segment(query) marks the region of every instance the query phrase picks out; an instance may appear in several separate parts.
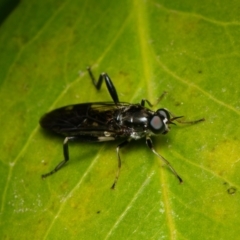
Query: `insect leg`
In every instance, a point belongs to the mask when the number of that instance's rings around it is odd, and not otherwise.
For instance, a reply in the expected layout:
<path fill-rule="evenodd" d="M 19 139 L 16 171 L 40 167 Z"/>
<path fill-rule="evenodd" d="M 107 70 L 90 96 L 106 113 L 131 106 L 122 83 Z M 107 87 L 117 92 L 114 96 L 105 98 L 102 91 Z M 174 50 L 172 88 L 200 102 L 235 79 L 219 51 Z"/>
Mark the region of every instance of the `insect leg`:
<path fill-rule="evenodd" d="M 151 107 L 155 106 L 156 105 L 160 102 L 167 93 L 165 90 L 161 95 L 156 101 L 154 104 L 150 103 L 147 99 L 142 99 L 140 104 L 142 105 L 140 106 L 145 106 L 145 102 L 147 102 L 147 104 Z"/>
<path fill-rule="evenodd" d="M 153 146 L 152 141 L 150 137 L 146 137 L 146 143 L 147 145 L 155 155 L 157 155 L 169 168 L 178 179 L 181 184 L 183 181 L 176 171 L 175 170 L 171 165 L 165 158 L 155 151 L 154 147 Z"/>
<path fill-rule="evenodd" d="M 105 80 L 106 85 L 110 94 L 112 98 L 116 105 L 117 104 L 119 103 L 119 100 L 118 95 L 113 83 L 107 73 L 101 73 L 97 82 L 94 77 L 90 67 L 87 68 L 87 69 L 94 85 L 98 90 L 100 89 L 102 84 L 103 80 Z"/>
<path fill-rule="evenodd" d="M 117 146 L 116 151 L 117 151 L 118 163 L 118 168 L 114 182 L 111 188 L 112 189 L 114 189 L 119 177 L 121 166 L 121 159 L 119 153 L 119 149 L 126 145 L 130 142 L 130 139 L 129 139 L 127 140 L 126 140 Z"/>
<path fill-rule="evenodd" d="M 59 163 L 53 170 L 48 173 L 42 175 L 42 178 L 45 178 L 51 175 L 56 172 L 64 166 L 69 159 L 68 141 L 74 139 L 74 137 L 67 137 L 64 139 L 63 146 L 63 150 L 64 160 Z"/>

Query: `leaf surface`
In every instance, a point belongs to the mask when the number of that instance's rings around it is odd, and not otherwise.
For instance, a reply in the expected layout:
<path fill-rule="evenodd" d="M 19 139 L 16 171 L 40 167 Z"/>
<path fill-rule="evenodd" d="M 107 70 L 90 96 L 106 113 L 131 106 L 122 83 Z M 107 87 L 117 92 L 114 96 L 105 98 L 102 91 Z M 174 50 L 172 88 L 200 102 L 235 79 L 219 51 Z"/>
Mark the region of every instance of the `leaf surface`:
<path fill-rule="evenodd" d="M 0 122 L 2 129 L 0 136 L 1 145 L 0 158 L 0 231 L 4 239 L 196 239 L 237 239 L 240 209 L 239 202 L 240 170 L 239 141 L 240 131 L 239 125 L 240 105 L 239 94 L 240 60 L 239 1 L 233 1 L 147 1 L 60 1 L 52 0 L 44 3 L 37 1 L 21 1 L 0 27 L 0 93 L 1 101 Z M 105 86 L 98 92 L 94 88 L 86 71 L 86 66 L 91 66 L 96 77 L 102 72 L 107 72 L 113 80 L 121 101 L 139 103 L 143 97 L 153 102 L 165 91 L 169 92 L 155 109 L 165 107 L 178 116 L 184 115 L 186 120 L 205 118 L 205 122 L 190 126 L 178 124 L 166 135 L 153 137 L 154 146 L 174 167 L 184 181 L 181 186 L 170 170 L 146 147 L 144 140 L 134 141 L 121 150 L 122 166 L 119 180 L 115 190 L 110 190 L 117 170 L 116 142 L 100 143 L 70 143 L 70 161 L 62 170 L 43 181 L 40 176 L 54 168 L 62 159 L 62 138 L 48 135 L 40 127 L 38 123 L 41 116 L 52 109 L 74 103 L 111 100 Z"/>

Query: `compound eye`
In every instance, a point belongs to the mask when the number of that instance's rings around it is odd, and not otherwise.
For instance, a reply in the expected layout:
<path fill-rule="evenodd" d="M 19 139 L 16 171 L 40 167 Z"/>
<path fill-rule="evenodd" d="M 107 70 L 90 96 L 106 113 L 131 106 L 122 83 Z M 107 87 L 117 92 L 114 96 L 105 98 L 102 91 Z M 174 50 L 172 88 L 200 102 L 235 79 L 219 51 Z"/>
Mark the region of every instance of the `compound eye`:
<path fill-rule="evenodd" d="M 152 131 L 152 132 L 157 133 L 161 133 L 165 131 L 165 125 L 163 121 L 160 117 L 161 116 L 156 115 L 154 116 L 153 116 L 150 122 L 150 127 Z"/>
<path fill-rule="evenodd" d="M 157 110 L 157 113 L 161 116 L 163 117 L 165 123 L 170 120 L 170 116 L 169 112 L 165 109 L 161 109 Z"/>
<path fill-rule="evenodd" d="M 156 134 L 161 134 L 159 133 L 165 134 L 169 131 L 168 124 L 170 121 L 170 116 L 169 112 L 165 109 L 158 109 L 155 114 L 150 121 L 149 126 L 150 124 L 151 131 Z"/>

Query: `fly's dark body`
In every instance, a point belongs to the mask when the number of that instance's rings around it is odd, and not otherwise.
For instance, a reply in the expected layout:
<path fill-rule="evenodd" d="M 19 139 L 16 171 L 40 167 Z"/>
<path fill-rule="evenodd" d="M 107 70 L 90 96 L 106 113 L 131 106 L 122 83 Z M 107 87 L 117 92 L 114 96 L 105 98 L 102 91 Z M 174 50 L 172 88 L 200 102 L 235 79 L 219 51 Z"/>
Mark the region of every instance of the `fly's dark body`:
<path fill-rule="evenodd" d="M 148 135 L 152 135 L 148 122 L 154 115 L 156 113 L 139 104 L 119 103 L 117 106 L 115 103 L 97 102 L 95 103 L 87 103 L 72 105 L 56 109 L 51 112 L 46 114 L 41 120 L 40 123 L 42 127 L 51 131 L 70 137 L 74 137 L 86 139 L 91 139 L 91 141 L 107 141 L 116 140 L 122 138 L 127 138 L 129 137 L 136 140 Z"/>
<path fill-rule="evenodd" d="M 181 182 L 183 181 L 167 160 L 157 153 L 153 147 L 151 137 L 152 135 L 163 134 L 167 133 L 169 130 L 169 124 L 173 124 L 174 119 L 179 122 L 178 117 L 173 116 L 167 109 L 158 109 L 157 111 L 153 111 L 145 107 L 145 102 L 152 106 L 148 100 L 143 99 L 140 104 L 132 104 L 123 102 L 119 102 L 117 92 L 111 80 L 107 74 L 103 73 L 100 76 L 98 82 L 96 82 L 89 67 L 88 69 L 89 73 L 92 80 L 97 89 L 99 90 L 104 79 L 108 89 L 108 90 L 114 102 L 101 102 L 85 103 L 66 106 L 54 110 L 44 115 L 40 120 L 40 125 L 46 129 L 65 136 L 63 147 L 64 160 L 59 163 L 54 170 L 41 176 L 44 178 L 59 170 L 69 159 L 68 146 L 68 141 L 73 140 L 79 140 L 91 142 L 113 141 L 119 139 L 125 139 L 122 143 L 117 146 L 118 166 L 118 170 L 112 188 L 114 188 L 118 179 L 121 166 L 121 161 L 119 153 L 119 149 L 129 143 L 132 139 L 137 140 L 142 138 L 146 139 L 147 146 L 160 158 L 165 162 L 179 180 Z M 181 123 L 196 123 L 205 119 L 201 119 L 196 121 L 186 122 Z"/>

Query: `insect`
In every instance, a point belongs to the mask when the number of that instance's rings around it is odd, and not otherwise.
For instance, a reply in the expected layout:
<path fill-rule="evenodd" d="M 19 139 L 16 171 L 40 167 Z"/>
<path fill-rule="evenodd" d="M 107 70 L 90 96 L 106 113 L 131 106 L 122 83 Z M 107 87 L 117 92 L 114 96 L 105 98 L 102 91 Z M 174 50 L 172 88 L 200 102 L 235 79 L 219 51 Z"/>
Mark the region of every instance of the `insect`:
<path fill-rule="evenodd" d="M 203 119 L 185 122 L 178 120 L 183 116 L 175 116 L 165 108 L 161 108 L 156 111 L 151 110 L 145 107 L 146 102 L 150 107 L 154 106 L 147 100 L 143 98 L 139 104 L 133 104 L 119 101 L 118 95 L 113 83 L 107 73 L 101 73 L 97 82 L 95 79 L 89 66 L 88 68 L 88 72 L 95 87 L 99 90 L 104 80 L 113 102 L 94 102 L 70 105 L 56 109 L 44 115 L 40 120 L 40 124 L 43 128 L 65 136 L 63 143 L 63 155 L 64 159 L 51 171 L 42 175 L 42 178 L 46 178 L 61 169 L 66 164 L 69 159 L 69 152 L 68 145 L 69 141 L 80 140 L 87 142 L 102 142 L 123 139 L 123 140 L 116 148 L 118 163 L 118 167 L 112 187 L 113 190 L 118 180 L 121 166 L 121 160 L 119 150 L 128 144 L 132 140 L 137 140 L 145 138 L 148 148 L 165 163 L 181 183 L 182 179 L 169 162 L 155 150 L 150 136 L 161 134 L 166 134 L 169 130 L 169 124 L 175 124 L 174 121 L 193 124 L 203 121 L 205 120 Z M 164 94 L 158 99 L 160 100 Z"/>

